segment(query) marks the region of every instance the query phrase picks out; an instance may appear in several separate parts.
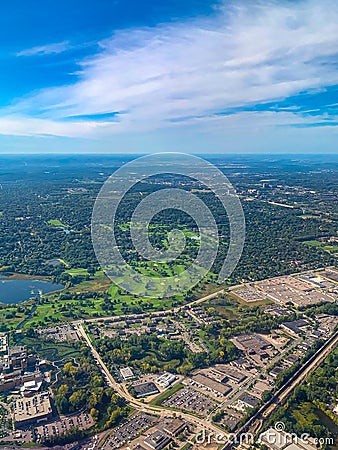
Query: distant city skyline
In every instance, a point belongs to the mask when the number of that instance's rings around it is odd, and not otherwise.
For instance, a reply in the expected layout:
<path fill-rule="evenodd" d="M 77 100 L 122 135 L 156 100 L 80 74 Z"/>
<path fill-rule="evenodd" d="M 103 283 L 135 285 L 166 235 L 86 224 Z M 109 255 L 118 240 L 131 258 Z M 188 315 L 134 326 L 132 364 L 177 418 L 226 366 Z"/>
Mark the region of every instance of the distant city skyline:
<path fill-rule="evenodd" d="M 13 0 L 2 5 L 0 17 L 0 153 L 120 153 L 140 154 L 175 151 L 199 154 L 247 153 L 274 154 L 336 154 L 338 149 L 338 3 L 333 0 L 282 0 L 226 1 L 180 0 L 111 1 L 83 2 L 79 0 L 39 1 L 29 4 L 23 0 Z"/>

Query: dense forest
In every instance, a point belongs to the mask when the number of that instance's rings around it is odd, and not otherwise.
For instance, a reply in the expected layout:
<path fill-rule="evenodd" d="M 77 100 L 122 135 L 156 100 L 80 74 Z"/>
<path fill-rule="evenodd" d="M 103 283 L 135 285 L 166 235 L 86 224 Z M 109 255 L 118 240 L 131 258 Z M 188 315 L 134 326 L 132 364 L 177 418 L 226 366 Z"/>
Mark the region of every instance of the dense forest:
<path fill-rule="evenodd" d="M 0 271 L 13 271 L 27 274 L 52 276 L 61 281 L 78 282 L 82 277 L 69 276 L 63 264 L 50 264 L 56 257 L 67 263 L 67 268 L 79 268 L 88 269 L 87 277 L 99 268 L 91 242 L 90 227 L 92 207 L 104 180 L 120 162 L 114 160 L 99 164 L 92 161 L 85 164 L 83 160 L 67 163 L 57 160 L 59 164 L 39 170 L 39 166 L 17 169 L 14 183 L 11 172 L 0 175 Z M 279 167 L 280 171 L 277 178 L 276 167 L 255 161 L 251 170 L 243 172 L 232 170 L 228 175 L 241 197 L 246 220 L 246 242 L 241 260 L 229 282 L 233 283 L 242 280 L 254 280 L 335 263 L 336 258 L 328 252 L 304 245 L 303 241 L 337 235 L 337 219 L 333 210 L 331 218 L 318 214 L 318 208 L 323 213 L 334 206 L 332 200 L 336 194 L 334 183 L 337 172 L 313 173 L 305 166 L 303 171 L 292 169 L 289 162 Z M 154 179 L 135 187 L 125 198 L 120 207 L 116 232 L 118 241 L 122 242 L 129 262 L 136 264 L 140 259 L 130 246 L 130 231 L 128 227 L 130 216 L 139 198 L 138 191 L 147 194 L 164 187 L 161 179 Z M 154 217 L 153 223 L 154 230 L 149 239 L 157 246 L 165 245 L 167 232 L 173 228 L 196 231 L 196 224 L 185 214 L 172 209 Z M 221 208 L 219 200 L 209 191 L 196 194 L 210 207 L 219 228 L 220 246 L 213 272 L 218 273 L 229 243 L 229 228 L 225 211 Z M 175 264 L 188 265 L 196 254 L 197 246 L 191 243 Z M 268 203 L 269 200 L 280 201 L 282 192 L 290 203 L 301 201 L 300 207 L 292 209 L 279 207 Z M 260 179 L 268 174 L 276 180 L 277 189 L 262 189 Z M 307 207 L 317 210 L 317 215 L 309 215 L 306 220 L 302 216 L 302 209 Z M 254 187 L 260 193 L 247 201 L 247 192 Z M 173 177 L 169 180 L 172 187 L 180 187 L 181 179 Z M 193 180 L 185 185 L 185 189 L 194 189 L 197 185 Z"/>

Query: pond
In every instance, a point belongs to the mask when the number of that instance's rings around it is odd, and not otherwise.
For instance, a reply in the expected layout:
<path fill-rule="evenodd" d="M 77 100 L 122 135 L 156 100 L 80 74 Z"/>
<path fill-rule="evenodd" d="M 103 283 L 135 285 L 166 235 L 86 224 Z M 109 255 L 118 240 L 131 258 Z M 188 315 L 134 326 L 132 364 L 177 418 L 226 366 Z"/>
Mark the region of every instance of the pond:
<path fill-rule="evenodd" d="M 0 278 L 0 303 L 7 304 L 13 304 L 20 303 L 39 296 L 39 293 L 46 294 L 64 289 L 64 285 L 55 283 L 49 281 L 45 281 L 30 279 L 21 279 L 23 280 Z"/>

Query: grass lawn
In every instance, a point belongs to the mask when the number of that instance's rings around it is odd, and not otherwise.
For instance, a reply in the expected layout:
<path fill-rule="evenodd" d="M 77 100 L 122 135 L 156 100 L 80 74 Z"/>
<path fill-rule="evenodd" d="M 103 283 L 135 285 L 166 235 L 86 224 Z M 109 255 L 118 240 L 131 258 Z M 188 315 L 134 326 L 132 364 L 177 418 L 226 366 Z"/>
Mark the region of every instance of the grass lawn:
<path fill-rule="evenodd" d="M 14 304 L 14 306 L 6 306 L 0 309 L 0 329 L 2 329 L 5 325 L 8 329 L 12 330 L 16 329 L 16 328 L 22 320 L 26 317 L 24 313 L 19 313 L 17 312 L 17 308 Z"/>
<path fill-rule="evenodd" d="M 173 305 L 173 301 L 169 299 L 151 299 L 137 298 L 127 293 L 121 293 L 119 288 L 115 285 L 111 284 L 105 287 L 108 291 L 113 301 L 112 309 L 106 310 L 102 308 L 103 302 L 103 298 L 73 299 L 60 299 L 58 294 L 53 294 L 46 296 L 42 302 L 37 307 L 32 318 L 24 324 L 24 329 L 42 326 L 50 326 L 57 323 L 63 322 L 67 322 L 82 318 L 86 319 L 90 318 L 103 317 L 114 315 L 122 315 L 126 313 L 126 309 L 134 307 L 140 312 L 168 309 Z M 102 285 L 97 285 L 97 279 L 87 281 L 75 286 L 68 290 L 69 293 L 95 292 Z M 22 319 L 17 318 L 11 320 L 11 325 L 14 327 L 16 323 L 19 323 Z M 83 287 L 85 282 L 88 290 Z"/>
<path fill-rule="evenodd" d="M 50 219 L 52 220 L 48 220 L 47 224 L 53 227 L 61 227 L 68 228 L 68 225 L 65 224 L 58 219 Z"/>
<path fill-rule="evenodd" d="M 121 296 L 121 291 L 119 287 L 114 284 L 112 284 L 109 289 L 109 293 L 111 298 L 114 302 L 114 312 L 117 314 L 123 314 L 123 308 L 127 307 L 138 306 L 145 312 L 146 311 L 165 309 L 172 308 L 173 300 L 169 299 L 147 298 L 135 298 L 132 294 L 125 293 Z"/>
<path fill-rule="evenodd" d="M 164 400 L 165 400 L 176 392 L 185 387 L 184 386 L 182 383 L 180 383 L 176 385 L 164 392 L 151 402 L 152 405 L 160 406 Z"/>
<path fill-rule="evenodd" d="M 88 280 L 85 280 L 78 284 L 68 289 L 69 292 L 79 293 L 94 292 L 107 292 L 110 287 L 112 283 L 110 279 L 104 275 L 103 271 L 97 271 L 95 275 Z M 70 269 L 70 271 L 78 269 Z M 86 270 L 85 268 L 80 270 Z M 74 274 L 75 277 L 75 271 Z"/>
<path fill-rule="evenodd" d="M 66 267 L 69 267 L 70 264 L 64 260 L 60 258 L 55 259 L 58 261 Z"/>
<path fill-rule="evenodd" d="M 87 270 L 88 269 L 82 268 L 75 268 L 71 269 L 68 269 L 63 272 L 66 273 L 72 276 L 72 277 L 77 276 L 88 276 L 89 274 Z"/>
<path fill-rule="evenodd" d="M 338 252 L 338 245 L 331 244 L 322 242 L 315 240 L 311 240 L 309 241 L 304 241 L 303 243 L 311 247 L 315 247 L 328 252 Z"/>
<path fill-rule="evenodd" d="M 50 298 L 48 303 L 39 304 L 36 309 L 32 318 L 24 324 L 24 329 L 34 327 L 51 325 L 60 322 L 65 322 L 80 318 L 89 318 L 101 316 L 106 316 L 107 314 L 101 307 L 102 303 L 102 299 L 72 300 L 74 299 L 66 300 L 61 300 L 57 298 Z"/>

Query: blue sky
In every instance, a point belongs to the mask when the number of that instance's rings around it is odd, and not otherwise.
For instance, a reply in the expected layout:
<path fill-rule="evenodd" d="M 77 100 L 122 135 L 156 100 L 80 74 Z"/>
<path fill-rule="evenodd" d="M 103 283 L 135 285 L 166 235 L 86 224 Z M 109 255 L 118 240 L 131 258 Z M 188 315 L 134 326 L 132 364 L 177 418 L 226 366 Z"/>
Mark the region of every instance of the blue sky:
<path fill-rule="evenodd" d="M 11 0 L 2 3 L 0 18 L 0 153 L 81 152 L 141 153 L 164 151 L 179 151 L 197 153 L 337 153 L 338 143 L 338 3 L 334 0 L 255 1 L 159 0 L 113 0 L 84 1 L 76 0 L 42 1 Z"/>

